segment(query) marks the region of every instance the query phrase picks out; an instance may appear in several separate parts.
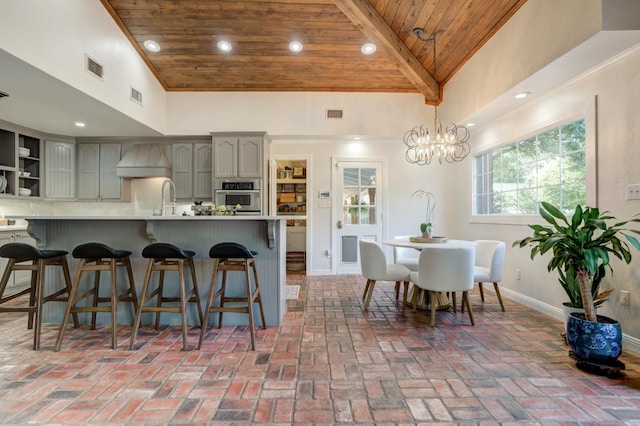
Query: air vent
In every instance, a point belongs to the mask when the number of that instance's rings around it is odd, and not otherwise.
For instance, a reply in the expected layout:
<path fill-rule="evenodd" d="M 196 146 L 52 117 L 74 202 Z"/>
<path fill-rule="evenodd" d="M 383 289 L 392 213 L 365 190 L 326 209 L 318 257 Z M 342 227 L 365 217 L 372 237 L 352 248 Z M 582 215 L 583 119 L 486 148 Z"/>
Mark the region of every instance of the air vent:
<path fill-rule="evenodd" d="M 136 89 L 132 87 L 130 89 L 130 99 L 135 102 L 141 105 L 142 105 L 142 93 Z"/>
<path fill-rule="evenodd" d="M 326 118 L 329 119 L 342 119 L 343 117 L 343 110 L 339 109 L 327 109 L 326 112 Z"/>
<path fill-rule="evenodd" d="M 86 59 L 86 70 L 95 76 L 102 80 L 104 71 L 104 67 L 95 60 L 89 56 L 87 54 Z"/>

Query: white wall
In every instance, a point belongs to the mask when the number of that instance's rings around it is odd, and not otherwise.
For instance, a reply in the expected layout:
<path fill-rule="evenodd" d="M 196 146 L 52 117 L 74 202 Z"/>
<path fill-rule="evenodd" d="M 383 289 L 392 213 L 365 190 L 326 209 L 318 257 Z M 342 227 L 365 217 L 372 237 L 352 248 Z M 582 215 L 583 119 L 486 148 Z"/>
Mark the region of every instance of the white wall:
<path fill-rule="evenodd" d="M 164 132 L 166 123 L 166 93 L 101 3 L 96 0 L 57 0 L 53 2 L 38 0 L 2 0 L 2 24 L 0 28 L 0 48 L 64 82 L 160 132 Z M 85 55 L 89 55 L 104 67 L 103 82 L 85 70 Z M 130 85 L 143 93 L 144 107 L 130 100 Z"/>

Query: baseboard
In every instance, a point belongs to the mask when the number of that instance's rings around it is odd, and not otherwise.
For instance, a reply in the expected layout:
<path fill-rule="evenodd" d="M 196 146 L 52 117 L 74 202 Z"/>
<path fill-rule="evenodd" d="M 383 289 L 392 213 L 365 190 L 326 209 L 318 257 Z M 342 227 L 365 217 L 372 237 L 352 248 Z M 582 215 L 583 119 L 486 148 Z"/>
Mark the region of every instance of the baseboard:
<path fill-rule="evenodd" d="M 504 287 L 500 287 L 500 291 L 502 296 L 535 310 L 560 321 L 564 321 L 562 309 L 541 302 L 537 300 L 513 291 Z M 627 335 L 623 333 L 623 351 L 631 353 L 636 356 L 640 355 L 640 339 Z M 493 291 L 486 287 L 485 291 Z"/>

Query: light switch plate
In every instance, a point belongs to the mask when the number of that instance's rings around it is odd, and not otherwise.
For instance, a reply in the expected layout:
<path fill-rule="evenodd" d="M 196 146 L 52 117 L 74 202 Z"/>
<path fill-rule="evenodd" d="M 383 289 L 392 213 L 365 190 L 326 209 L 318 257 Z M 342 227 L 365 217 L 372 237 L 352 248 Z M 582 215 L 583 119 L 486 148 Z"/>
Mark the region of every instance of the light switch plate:
<path fill-rule="evenodd" d="M 626 199 L 629 200 L 639 200 L 640 198 L 640 184 L 631 184 L 626 186 Z"/>

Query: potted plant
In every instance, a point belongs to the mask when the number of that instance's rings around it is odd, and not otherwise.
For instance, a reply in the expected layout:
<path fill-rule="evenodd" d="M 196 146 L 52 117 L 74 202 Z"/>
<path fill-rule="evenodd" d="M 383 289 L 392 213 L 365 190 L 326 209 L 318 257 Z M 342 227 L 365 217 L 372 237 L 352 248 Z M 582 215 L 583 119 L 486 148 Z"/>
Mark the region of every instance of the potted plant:
<path fill-rule="evenodd" d="M 512 243 L 514 247 L 531 246 L 531 258 L 551 251 L 552 256 L 547 266 L 549 271 L 555 270 L 559 272 L 561 284 L 571 299 L 579 294 L 584 313 L 571 313 L 567 326 L 567 341 L 577 359 L 588 363 L 610 365 L 614 364 L 621 351 L 622 338 L 619 323 L 611 318 L 596 314 L 595 307 L 605 299 L 607 294 L 598 293 L 598 289 L 607 269 L 613 272 L 610 261 L 612 255 L 629 264 L 632 258 L 627 241 L 635 248 L 640 250 L 640 242 L 626 231 L 640 235 L 640 231 L 626 228 L 627 223 L 640 222 L 638 218 L 620 222 L 609 223 L 616 218 L 605 212 L 600 212 L 598 208 L 576 206 L 570 221 L 558 208 L 547 202 L 541 202 L 540 215 L 551 226 L 529 225 L 534 235 Z"/>
<path fill-rule="evenodd" d="M 432 226 L 430 222 L 426 223 L 422 223 L 420 224 L 420 228 L 422 235 L 423 238 L 429 238 L 431 233 Z"/>

